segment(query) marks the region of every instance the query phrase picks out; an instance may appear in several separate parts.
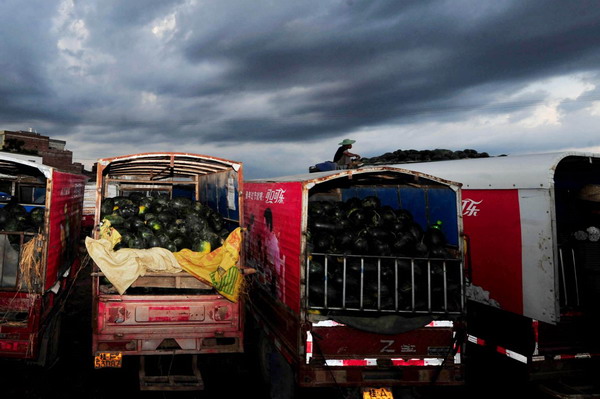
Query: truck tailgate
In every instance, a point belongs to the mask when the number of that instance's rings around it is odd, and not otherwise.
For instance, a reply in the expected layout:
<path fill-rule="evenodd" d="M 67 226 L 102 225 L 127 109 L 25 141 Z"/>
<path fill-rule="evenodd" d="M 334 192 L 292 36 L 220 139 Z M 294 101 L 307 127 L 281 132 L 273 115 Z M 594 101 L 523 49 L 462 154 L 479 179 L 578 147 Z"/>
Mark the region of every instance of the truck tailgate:
<path fill-rule="evenodd" d="M 451 353 L 453 348 L 454 330 L 450 323 L 448 327 L 425 327 L 400 334 L 385 335 L 361 331 L 345 326 L 314 328 L 311 334 L 313 342 L 313 354 L 323 356 L 328 364 L 347 365 L 339 362 L 341 360 L 349 360 L 361 362 L 371 358 L 375 363 L 377 359 L 392 359 L 398 365 L 417 360 L 422 361 L 426 359 L 434 363 L 440 363 L 445 357 Z"/>
<path fill-rule="evenodd" d="M 96 322 L 97 341 L 94 347 L 102 351 L 118 350 L 130 354 L 145 354 L 165 350 L 185 353 L 190 352 L 239 351 L 241 346 L 240 317 L 239 304 L 230 301 L 217 294 L 195 295 L 167 296 L 161 295 L 127 296 L 104 295 L 99 298 Z"/>

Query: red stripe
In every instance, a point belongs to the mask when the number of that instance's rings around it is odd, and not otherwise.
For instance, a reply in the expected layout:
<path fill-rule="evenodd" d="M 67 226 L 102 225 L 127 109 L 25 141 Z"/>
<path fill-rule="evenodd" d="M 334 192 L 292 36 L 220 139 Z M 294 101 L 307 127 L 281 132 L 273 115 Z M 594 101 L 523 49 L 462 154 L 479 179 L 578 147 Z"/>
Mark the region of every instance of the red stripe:
<path fill-rule="evenodd" d="M 425 361 L 421 359 L 411 359 L 407 360 L 401 359 L 396 359 L 391 363 L 396 366 L 423 366 L 425 365 Z"/>
<path fill-rule="evenodd" d="M 535 342 L 538 343 L 539 341 L 539 323 L 537 320 L 533 320 L 533 324 L 532 325 L 534 333 Z"/>
<path fill-rule="evenodd" d="M 354 360 L 344 360 L 343 363 L 346 366 L 362 366 L 367 365 L 367 364 L 366 360 L 356 360 L 352 359 Z"/>
<path fill-rule="evenodd" d="M 149 310 L 187 310 L 189 313 L 189 305 L 188 307 L 182 306 L 149 306 Z"/>

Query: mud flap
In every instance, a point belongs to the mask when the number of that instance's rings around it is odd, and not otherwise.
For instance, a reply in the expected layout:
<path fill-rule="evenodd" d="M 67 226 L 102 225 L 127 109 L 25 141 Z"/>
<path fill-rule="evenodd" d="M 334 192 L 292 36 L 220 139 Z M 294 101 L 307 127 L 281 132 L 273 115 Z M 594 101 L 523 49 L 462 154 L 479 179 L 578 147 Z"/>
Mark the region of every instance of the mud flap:
<path fill-rule="evenodd" d="M 204 383 L 200 372 L 198 368 L 197 359 L 197 355 L 192 355 L 188 374 L 171 374 L 171 367 L 168 367 L 168 372 L 165 374 L 160 372 L 162 368 L 158 367 L 159 375 L 155 375 L 156 369 L 151 370 L 144 355 L 140 356 L 139 371 L 139 386 L 141 391 L 199 391 L 204 389 Z M 183 356 L 176 356 L 170 360 L 176 359 L 184 361 Z M 163 356 L 151 356 L 156 360 Z M 176 369 L 177 373 L 183 370 Z M 153 374 L 149 375 L 151 371 Z"/>

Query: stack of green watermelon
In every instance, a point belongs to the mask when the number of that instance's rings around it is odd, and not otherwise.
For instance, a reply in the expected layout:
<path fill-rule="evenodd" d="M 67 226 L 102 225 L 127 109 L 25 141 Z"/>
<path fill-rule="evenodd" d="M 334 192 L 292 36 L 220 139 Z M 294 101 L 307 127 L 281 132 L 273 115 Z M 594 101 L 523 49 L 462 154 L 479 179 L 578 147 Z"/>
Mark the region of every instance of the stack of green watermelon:
<path fill-rule="evenodd" d="M 398 310 L 409 311 L 413 309 L 420 310 L 427 310 L 429 301 L 435 311 L 460 310 L 461 277 L 459 261 L 448 247 L 446 238 L 438 223 L 432 226 L 422 227 L 407 209 L 396 209 L 382 204 L 376 195 L 363 198 L 352 197 L 343 202 L 325 201 L 310 201 L 308 208 L 308 225 L 307 244 L 311 255 L 307 273 L 309 284 L 309 305 L 324 308 L 379 310 L 395 310 L 397 300 Z M 447 294 L 448 309 L 444 309 L 444 286 Z"/>
<path fill-rule="evenodd" d="M 394 209 L 389 206 L 382 206 L 378 197 L 370 196 L 361 199 L 353 197 L 343 202 L 325 201 L 310 201 L 308 211 L 308 240 L 309 246 L 314 252 L 353 255 L 398 256 L 444 258 L 449 255 L 446 249 L 446 238 L 437 225 L 424 228 L 414 220 L 413 216 L 407 209 Z"/>
<path fill-rule="evenodd" d="M 16 203 L 12 204 L 8 204 L 2 208 L 0 208 L 0 230 L 14 232 L 14 231 L 37 232 L 44 226 L 44 215 L 45 209 L 42 207 L 37 207 L 28 212 L 26 208 L 19 204 Z"/>
<path fill-rule="evenodd" d="M 170 198 L 164 194 L 157 197 L 146 197 L 133 192 L 128 196 L 121 196 L 106 198 L 102 201 L 101 208 L 102 219 L 108 220 L 111 224 L 121 235 L 121 241 L 114 249 L 127 248 L 142 249 L 160 247 L 176 252 L 186 248 L 198 252 L 207 252 L 220 247 L 229 233 L 222 216 L 211 208 L 189 198 L 185 197 L 176 197 Z"/>
<path fill-rule="evenodd" d="M 38 233 L 43 229 L 45 218 L 45 208 L 41 207 L 35 207 L 28 212 L 24 206 L 16 203 L 10 203 L 0 209 L 0 231 L 13 232 Z M 20 235 L 10 234 L 8 237 L 10 243 L 15 250 L 19 251 L 20 243 L 21 239 Z M 33 238 L 33 234 L 26 234 L 23 238 L 23 243 L 27 242 Z"/>

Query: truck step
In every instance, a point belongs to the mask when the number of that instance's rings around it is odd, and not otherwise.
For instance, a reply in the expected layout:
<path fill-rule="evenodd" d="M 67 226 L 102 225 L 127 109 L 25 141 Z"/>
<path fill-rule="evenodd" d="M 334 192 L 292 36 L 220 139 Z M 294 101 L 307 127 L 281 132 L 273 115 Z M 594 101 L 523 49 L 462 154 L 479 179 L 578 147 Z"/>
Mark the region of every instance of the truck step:
<path fill-rule="evenodd" d="M 147 363 L 146 356 L 140 356 L 139 375 L 139 382 L 140 390 L 145 391 L 199 391 L 204 390 L 204 383 L 200 372 L 198 368 L 197 359 L 197 355 L 192 355 L 187 374 L 171 374 L 172 370 L 179 373 L 184 370 L 168 367 L 167 373 L 164 372 L 155 374 L 156 370 L 152 369 L 152 373 L 150 376 L 150 369 Z M 173 361 L 180 356 L 176 356 L 169 361 Z"/>

